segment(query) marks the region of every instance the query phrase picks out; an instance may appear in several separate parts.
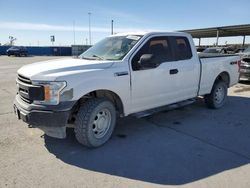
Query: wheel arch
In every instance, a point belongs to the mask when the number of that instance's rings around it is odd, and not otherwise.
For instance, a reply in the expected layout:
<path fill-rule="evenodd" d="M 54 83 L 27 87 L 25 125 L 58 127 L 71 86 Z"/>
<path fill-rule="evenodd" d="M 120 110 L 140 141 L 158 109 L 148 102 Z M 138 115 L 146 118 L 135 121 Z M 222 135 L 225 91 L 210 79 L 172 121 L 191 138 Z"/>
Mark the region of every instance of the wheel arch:
<path fill-rule="evenodd" d="M 118 94 L 110 90 L 104 89 L 97 89 L 99 90 L 94 90 L 85 94 L 77 101 L 75 105 L 75 110 L 73 111 L 77 111 L 77 110 L 81 104 L 82 104 L 87 100 L 91 98 L 101 98 L 103 97 L 109 99 L 114 105 L 116 109 L 120 116 L 123 116 L 124 114 L 124 106 L 122 101 Z"/>
<path fill-rule="evenodd" d="M 230 83 L 230 76 L 228 72 L 224 71 L 220 73 L 216 78 L 213 85 L 214 85 L 216 81 L 224 81 L 229 89 Z"/>

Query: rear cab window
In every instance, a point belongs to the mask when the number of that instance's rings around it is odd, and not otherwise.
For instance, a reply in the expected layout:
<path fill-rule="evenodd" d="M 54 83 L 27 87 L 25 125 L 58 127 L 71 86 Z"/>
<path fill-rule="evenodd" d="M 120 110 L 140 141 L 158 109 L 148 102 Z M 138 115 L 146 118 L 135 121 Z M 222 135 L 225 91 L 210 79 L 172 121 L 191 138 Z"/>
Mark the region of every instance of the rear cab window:
<path fill-rule="evenodd" d="M 171 36 L 170 39 L 171 37 L 171 42 L 173 46 L 174 53 L 175 59 L 176 61 L 181 60 L 186 60 L 191 59 L 193 55 L 192 54 L 191 46 L 190 45 L 189 41 L 186 37 L 180 36 Z"/>

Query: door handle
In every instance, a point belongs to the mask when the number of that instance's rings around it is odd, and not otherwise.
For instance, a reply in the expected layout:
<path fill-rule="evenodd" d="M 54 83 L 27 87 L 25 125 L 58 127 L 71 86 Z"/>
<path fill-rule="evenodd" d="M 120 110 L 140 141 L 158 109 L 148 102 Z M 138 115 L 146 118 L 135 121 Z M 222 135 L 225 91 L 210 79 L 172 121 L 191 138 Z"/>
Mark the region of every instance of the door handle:
<path fill-rule="evenodd" d="M 171 74 L 177 74 L 178 73 L 178 69 L 172 69 L 168 72 Z"/>
<path fill-rule="evenodd" d="M 124 72 L 118 72 L 114 73 L 114 76 L 123 76 L 128 75 L 128 72 L 126 71 L 122 71 Z"/>

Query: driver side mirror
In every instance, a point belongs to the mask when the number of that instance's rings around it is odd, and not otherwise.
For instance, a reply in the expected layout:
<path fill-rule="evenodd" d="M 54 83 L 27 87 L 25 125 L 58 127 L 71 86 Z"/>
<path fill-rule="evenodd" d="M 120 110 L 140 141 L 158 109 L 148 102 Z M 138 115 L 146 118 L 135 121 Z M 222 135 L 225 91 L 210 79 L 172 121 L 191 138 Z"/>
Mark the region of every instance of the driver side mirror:
<path fill-rule="evenodd" d="M 154 54 L 143 54 L 140 58 L 139 62 L 138 62 L 140 65 L 140 67 L 145 68 L 155 68 L 156 66 L 156 64 L 152 62 L 154 56 L 152 55 Z"/>

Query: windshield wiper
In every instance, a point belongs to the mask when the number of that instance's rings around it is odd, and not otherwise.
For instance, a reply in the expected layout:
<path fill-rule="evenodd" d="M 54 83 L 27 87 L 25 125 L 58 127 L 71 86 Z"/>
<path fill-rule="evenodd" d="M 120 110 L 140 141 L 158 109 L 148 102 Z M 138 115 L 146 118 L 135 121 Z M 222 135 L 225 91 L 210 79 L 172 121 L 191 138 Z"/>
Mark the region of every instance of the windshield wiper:
<path fill-rule="evenodd" d="M 92 57 L 85 57 L 85 56 L 81 56 L 81 59 L 87 59 L 87 60 L 104 60 L 104 58 L 101 57 L 96 55 L 92 55 Z M 94 57 L 92 58 L 92 57 Z"/>
<path fill-rule="evenodd" d="M 81 59 L 92 60 L 96 60 L 96 58 L 92 58 L 83 56 L 81 56 Z"/>
<path fill-rule="evenodd" d="M 93 54 L 92 57 L 98 58 L 100 60 L 105 60 L 103 58 L 97 55 Z"/>

